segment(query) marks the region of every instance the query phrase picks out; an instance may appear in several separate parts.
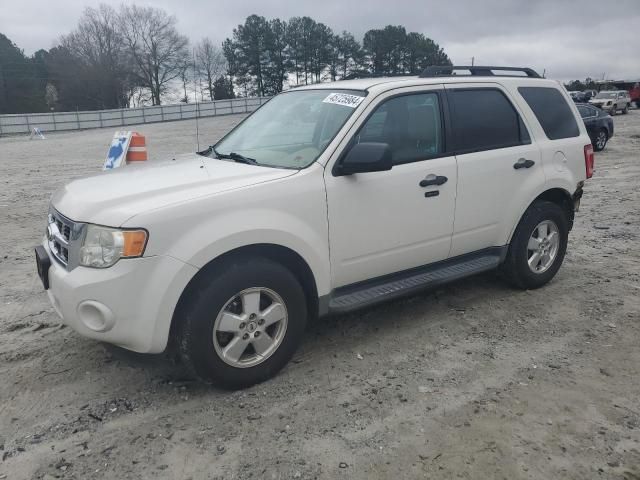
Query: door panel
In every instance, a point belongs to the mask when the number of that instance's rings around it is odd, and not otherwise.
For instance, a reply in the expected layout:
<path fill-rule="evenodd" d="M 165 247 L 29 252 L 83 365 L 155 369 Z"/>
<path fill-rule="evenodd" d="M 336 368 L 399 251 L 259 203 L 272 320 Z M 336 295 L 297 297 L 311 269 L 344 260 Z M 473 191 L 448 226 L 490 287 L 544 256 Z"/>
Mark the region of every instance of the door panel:
<path fill-rule="evenodd" d="M 539 149 L 534 144 L 467 154 L 457 156 L 458 168 L 458 187 L 456 215 L 450 255 L 454 256 L 493 246 L 502 246 L 508 243 L 510 233 L 517 222 L 524 203 L 528 203 L 532 192 L 538 191 L 545 180 Z M 529 168 L 514 169 L 514 164 L 521 158 L 533 160 L 535 164 Z"/>
<path fill-rule="evenodd" d="M 325 174 L 328 201 L 330 245 L 334 288 L 441 260 L 448 258 L 450 248 L 455 202 L 456 178 L 456 165 L 454 156 L 394 166 L 391 171 L 367 173 L 338 177 Z M 418 183 L 429 174 L 447 176 L 447 182 L 439 187 L 420 187 Z M 425 197 L 425 192 L 439 191 L 439 196 Z"/>
<path fill-rule="evenodd" d="M 446 86 L 451 110 L 451 127 L 456 135 L 456 149 L 462 148 L 456 156 L 458 168 L 458 180 L 455 219 L 450 256 L 455 256 L 494 246 L 502 246 L 508 243 L 511 232 L 519 220 L 518 216 L 545 182 L 545 178 L 539 147 L 533 143 L 522 116 L 508 92 L 498 84 L 483 83 Z M 514 168 L 519 161 L 529 168 Z"/>
<path fill-rule="evenodd" d="M 442 86 L 429 86 L 429 93 L 418 87 L 398 89 L 375 98 L 363 113 L 350 138 L 346 138 L 327 165 L 325 176 L 329 221 L 329 237 L 333 284 L 334 288 L 446 259 L 449 254 L 455 207 L 457 172 L 455 157 L 445 153 L 442 104 L 438 91 L 442 91 Z M 332 166 L 350 146 L 361 141 L 388 143 L 393 153 L 394 165 L 390 171 L 362 173 L 346 176 L 333 176 Z M 440 185 L 419 186 L 429 174 L 447 177 L 446 182 Z"/>

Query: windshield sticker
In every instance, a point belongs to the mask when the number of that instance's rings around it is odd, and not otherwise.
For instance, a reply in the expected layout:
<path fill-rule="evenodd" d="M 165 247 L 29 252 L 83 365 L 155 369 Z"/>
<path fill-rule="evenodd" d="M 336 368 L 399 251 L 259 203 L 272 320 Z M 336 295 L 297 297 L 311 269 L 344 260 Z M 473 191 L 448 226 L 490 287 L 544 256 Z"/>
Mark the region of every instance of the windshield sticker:
<path fill-rule="evenodd" d="M 341 105 L 346 106 L 351 108 L 355 108 L 363 101 L 364 97 L 350 94 L 340 93 L 330 93 L 323 101 L 323 103 L 328 103 Z"/>

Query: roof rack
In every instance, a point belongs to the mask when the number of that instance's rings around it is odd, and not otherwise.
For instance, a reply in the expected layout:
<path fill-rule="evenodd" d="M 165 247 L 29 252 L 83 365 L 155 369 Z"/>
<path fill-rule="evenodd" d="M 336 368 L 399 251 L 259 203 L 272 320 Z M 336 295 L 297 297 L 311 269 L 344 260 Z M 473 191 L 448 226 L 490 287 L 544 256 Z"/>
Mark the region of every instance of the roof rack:
<path fill-rule="evenodd" d="M 455 66 L 445 65 L 441 66 L 432 66 L 425 68 L 419 77 L 423 78 L 430 77 L 449 76 L 456 75 L 455 70 L 465 70 L 470 73 L 461 75 L 482 76 L 519 76 L 521 75 L 505 74 L 497 74 L 493 71 L 502 72 L 521 72 L 525 73 L 527 77 L 536 78 L 543 78 L 536 72 L 532 68 L 496 66 Z"/>
<path fill-rule="evenodd" d="M 401 76 L 415 76 L 415 74 L 405 73 L 397 73 L 393 74 L 391 73 L 375 72 L 371 72 L 364 71 L 358 72 L 351 73 L 344 77 L 339 80 L 349 80 L 371 78 L 398 77 Z"/>

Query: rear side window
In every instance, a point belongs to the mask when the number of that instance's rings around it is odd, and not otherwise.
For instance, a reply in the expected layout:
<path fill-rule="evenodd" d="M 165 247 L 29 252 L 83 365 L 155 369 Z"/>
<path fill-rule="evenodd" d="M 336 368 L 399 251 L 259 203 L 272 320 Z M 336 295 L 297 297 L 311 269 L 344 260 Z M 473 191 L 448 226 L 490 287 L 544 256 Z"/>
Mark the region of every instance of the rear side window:
<path fill-rule="evenodd" d="M 579 129 L 573 113 L 561 92 L 554 88 L 544 87 L 520 87 L 517 89 L 534 113 L 541 125 L 547 137 L 551 140 L 561 139 L 580 136 Z"/>
<path fill-rule="evenodd" d="M 510 147 L 530 143 L 530 138 L 519 115 L 511 103 L 503 93 L 496 89 L 482 88 L 484 89 L 454 89 L 447 91 L 452 113 L 452 120 L 456 149 L 457 153 L 464 153 Z"/>

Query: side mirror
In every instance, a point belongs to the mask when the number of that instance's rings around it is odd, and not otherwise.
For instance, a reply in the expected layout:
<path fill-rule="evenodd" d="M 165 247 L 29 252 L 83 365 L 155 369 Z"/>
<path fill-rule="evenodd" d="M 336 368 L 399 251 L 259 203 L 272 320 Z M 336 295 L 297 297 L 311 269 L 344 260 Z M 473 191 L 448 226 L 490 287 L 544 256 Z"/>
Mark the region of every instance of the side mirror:
<path fill-rule="evenodd" d="M 349 175 L 359 173 L 386 171 L 391 170 L 393 165 L 392 160 L 392 153 L 388 144 L 384 143 L 365 142 L 356 144 L 346 153 L 341 162 L 337 164 L 333 172 L 337 176 Z"/>

